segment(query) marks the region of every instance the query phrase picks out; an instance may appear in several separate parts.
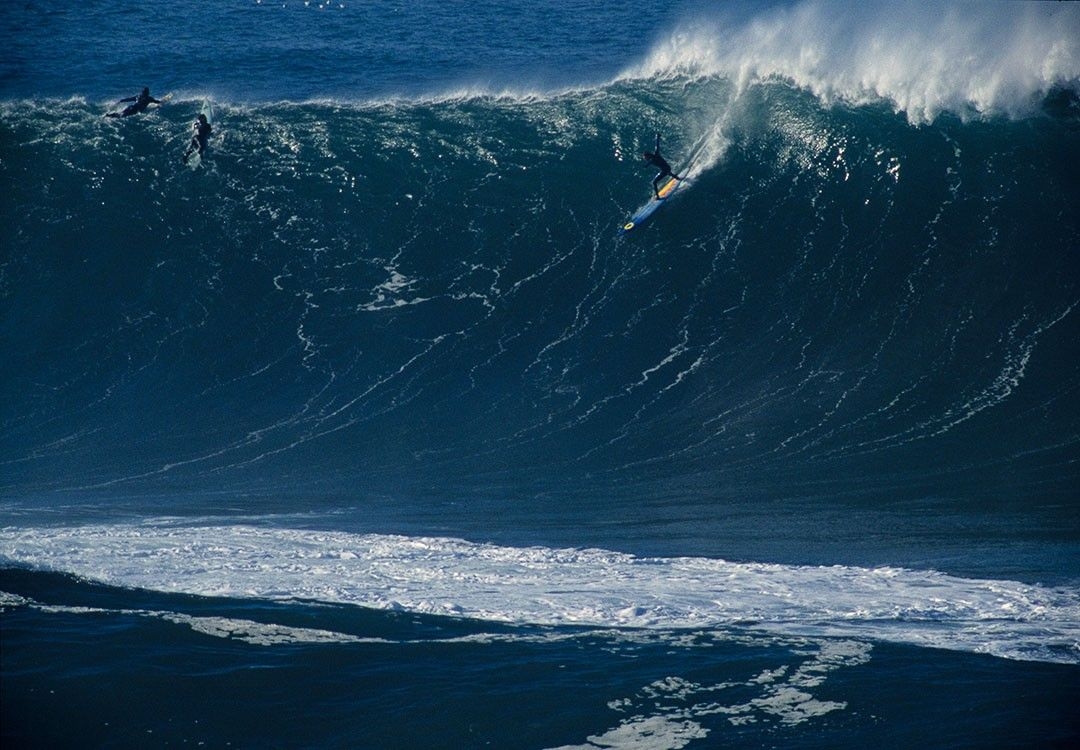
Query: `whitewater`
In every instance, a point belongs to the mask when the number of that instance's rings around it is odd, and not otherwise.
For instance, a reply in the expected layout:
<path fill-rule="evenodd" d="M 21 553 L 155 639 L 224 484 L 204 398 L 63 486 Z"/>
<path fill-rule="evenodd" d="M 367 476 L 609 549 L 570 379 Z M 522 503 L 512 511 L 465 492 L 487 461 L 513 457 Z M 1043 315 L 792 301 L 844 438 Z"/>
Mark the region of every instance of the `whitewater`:
<path fill-rule="evenodd" d="M 784 635 L 858 637 L 993 654 L 1004 658 L 1075 662 L 1080 600 L 1075 590 L 1021 585 L 1006 581 L 966 580 L 935 573 L 888 568 L 804 567 L 733 563 L 699 558 L 643 558 L 596 549 L 509 548 L 448 539 L 266 529 L 242 525 L 192 527 L 171 518 L 122 527 L 85 527 L 5 534 L 1 551 L 10 560 L 25 560 L 117 586 L 215 596 L 305 600 L 533 625 L 581 625 L 663 630 L 738 627 Z"/>

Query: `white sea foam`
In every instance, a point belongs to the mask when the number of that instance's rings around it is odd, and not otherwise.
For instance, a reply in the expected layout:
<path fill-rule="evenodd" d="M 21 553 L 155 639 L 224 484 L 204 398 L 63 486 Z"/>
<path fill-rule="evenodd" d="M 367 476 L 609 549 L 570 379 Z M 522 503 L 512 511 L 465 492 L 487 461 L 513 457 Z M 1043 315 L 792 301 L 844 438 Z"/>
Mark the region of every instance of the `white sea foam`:
<path fill-rule="evenodd" d="M 0 611 L 23 607 L 32 608 L 42 612 L 62 614 L 112 614 L 136 616 L 165 620 L 206 635 L 266 646 L 303 643 L 312 644 L 341 643 L 389 643 L 386 639 L 361 637 L 349 634 L 319 629 L 293 627 L 272 623 L 265 623 L 244 619 L 215 616 L 196 616 L 170 611 L 127 609 L 114 609 L 80 606 L 47 604 L 6 592 L 0 592 Z"/>
<path fill-rule="evenodd" d="M 822 700 L 813 694 L 837 670 L 869 662 L 872 648 L 868 643 L 849 640 L 792 638 L 742 632 L 597 629 L 523 629 L 445 637 L 395 640 L 221 616 L 200 616 L 165 610 L 109 608 L 48 604 L 0 590 L 0 612 L 26 608 L 49 614 L 140 617 L 167 621 L 206 636 L 267 648 L 283 645 L 324 646 L 392 645 L 406 648 L 419 645 L 429 649 L 435 642 L 446 646 L 512 642 L 551 643 L 576 639 L 615 653 L 661 644 L 666 648 L 712 648 L 722 644 L 765 649 L 781 662 L 774 668 L 761 669 L 717 683 L 699 683 L 675 675 L 656 680 L 629 695 L 608 700 L 608 708 L 621 718 L 616 725 L 601 734 L 589 736 L 582 744 L 561 747 L 557 750 L 595 750 L 599 748 L 630 750 L 672 750 L 708 736 L 708 718 L 720 716 L 735 726 L 766 721 L 793 726 L 848 707 L 845 701 Z"/>
<path fill-rule="evenodd" d="M 1041 96 L 1057 86 L 1076 86 L 1080 80 L 1080 5 L 1066 3 L 958 2 L 943 3 L 918 1 L 853 3 L 830 0 L 810 0 L 761 12 L 750 19 L 695 18 L 658 44 L 644 61 L 623 72 L 626 79 L 686 76 L 724 76 L 735 82 L 740 89 L 775 77 L 811 91 L 827 103 L 887 101 L 913 123 L 929 122 L 945 111 L 964 117 L 979 115 L 1023 116 L 1032 111 Z"/>
<path fill-rule="evenodd" d="M 792 654 L 801 660 L 793 671 L 788 663 L 745 679 L 713 684 L 704 684 L 673 676 L 657 680 L 629 696 L 609 702 L 609 708 L 628 717 L 604 734 L 589 736 L 584 744 L 558 747 L 551 750 L 595 750 L 599 748 L 627 750 L 658 750 L 684 747 L 693 740 L 705 738 L 709 734 L 703 723 L 710 716 L 722 716 L 735 726 L 770 720 L 789 726 L 794 726 L 846 707 L 846 702 L 817 699 L 810 691 L 821 686 L 832 673 L 840 669 L 866 663 L 870 658 L 871 646 L 855 641 L 827 641 L 794 649 Z"/>
<path fill-rule="evenodd" d="M 599 549 L 514 548 L 452 539 L 356 534 L 243 526 L 195 526 L 160 520 L 141 524 L 63 528 L 7 528 L 0 531 L 0 557 L 15 563 L 71 573 L 113 585 L 210 596 L 313 600 L 510 623 L 656 629 L 749 627 L 778 635 L 856 637 L 1033 660 L 1080 663 L 1080 591 L 999 580 L 966 579 L 934 572 L 892 568 L 818 567 L 729 562 L 704 558 L 645 558 Z"/>

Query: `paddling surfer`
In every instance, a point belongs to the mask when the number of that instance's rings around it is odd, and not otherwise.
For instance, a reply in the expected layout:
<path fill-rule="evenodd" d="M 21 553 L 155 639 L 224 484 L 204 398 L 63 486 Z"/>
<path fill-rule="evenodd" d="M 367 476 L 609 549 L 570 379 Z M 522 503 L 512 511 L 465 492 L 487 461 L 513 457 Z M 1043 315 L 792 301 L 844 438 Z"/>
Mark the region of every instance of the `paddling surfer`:
<path fill-rule="evenodd" d="M 201 157 L 207 146 L 212 127 L 207 118 L 206 114 L 200 112 L 193 126 L 193 132 L 190 144 L 187 150 L 183 156 L 183 162 L 187 163 L 189 158 L 192 153 L 197 153 Z"/>
<path fill-rule="evenodd" d="M 120 112 L 110 112 L 105 116 L 112 117 L 126 117 L 143 112 L 147 109 L 150 104 L 161 104 L 164 102 L 151 97 L 149 87 L 144 87 L 141 93 L 135 96 L 122 99 L 117 103 L 124 103 L 131 102 L 130 105 Z"/>

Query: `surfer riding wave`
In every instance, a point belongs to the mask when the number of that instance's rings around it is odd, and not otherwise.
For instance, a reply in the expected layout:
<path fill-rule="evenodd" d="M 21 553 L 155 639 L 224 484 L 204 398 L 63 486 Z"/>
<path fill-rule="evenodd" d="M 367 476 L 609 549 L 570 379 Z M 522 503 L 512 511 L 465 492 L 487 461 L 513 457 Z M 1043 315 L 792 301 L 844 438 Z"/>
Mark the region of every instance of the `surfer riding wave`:
<path fill-rule="evenodd" d="M 657 167 L 661 170 L 652 181 L 652 185 L 657 199 L 660 199 L 659 190 L 659 182 L 665 177 L 670 176 L 677 180 L 683 179 L 682 177 L 674 173 L 669 163 L 660 155 L 660 133 L 657 131 L 654 149 L 652 152 L 646 151 L 642 154 L 644 160 L 649 163 Z"/>

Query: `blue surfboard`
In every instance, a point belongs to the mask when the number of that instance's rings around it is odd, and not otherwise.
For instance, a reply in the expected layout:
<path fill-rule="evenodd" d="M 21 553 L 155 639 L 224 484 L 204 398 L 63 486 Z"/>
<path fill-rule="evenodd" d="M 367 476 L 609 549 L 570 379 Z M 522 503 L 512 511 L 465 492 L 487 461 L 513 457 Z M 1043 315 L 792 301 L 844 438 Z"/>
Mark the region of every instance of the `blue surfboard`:
<path fill-rule="evenodd" d="M 649 202 L 642 206 L 638 210 L 623 226 L 620 233 L 624 234 L 644 224 L 676 191 L 684 181 L 669 177 L 659 190 L 659 197 L 652 198 Z"/>
<path fill-rule="evenodd" d="M 683 175 L 683 179 L 678 180 L 670 176 L 661 186 L 658 191 L 659 197 L 654 197 L 647 203 L 640 207 L 620 229 L 620 236 L 640 227 L 676 193 L 681 191 L 692 182 L 691 168 L 704 149 L 705 136 L 702 136 L 695 144 L 691 152 L 691 158 L 676 172 Z"/>

